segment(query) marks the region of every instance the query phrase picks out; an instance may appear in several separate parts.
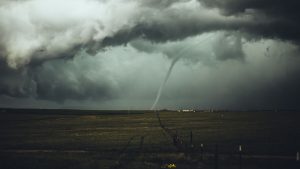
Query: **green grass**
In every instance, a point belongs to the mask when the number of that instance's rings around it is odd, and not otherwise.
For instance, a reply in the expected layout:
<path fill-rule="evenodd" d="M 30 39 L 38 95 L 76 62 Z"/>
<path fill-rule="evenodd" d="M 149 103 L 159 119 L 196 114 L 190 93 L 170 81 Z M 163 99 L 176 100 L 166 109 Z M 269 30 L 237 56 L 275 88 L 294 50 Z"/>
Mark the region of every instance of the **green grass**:
<path fill-rule="evenodd" d="M 107 115 L 103 114 L 82 115 L 44 114 L 26 114 L 2 113 L 0 121 L 0 168 L 16 168 L 20 169 L 25 168 L 36 169 L 59 168 L 108 168 L 116 163 L 119 158 L 120 152 L 127 144 L 131 137 L 136 136 L 132 141 L 126 152 L 124 159 L 131 162 L 130 167 L 143 165 L 143 168 L 159 168 L 160 164 L 165 161 L 176 160 L 180 164 L 178 168 L 188 168 L 187 165 L 201 165 L 199 164 L 184 164 L 187 160 L 179 156 L 180 155 L 172 145 L 172 140 L 165 136 L 158 124 L 157 119 L 154 113 L 149 112 L 142 114 Z M 244 153 L 250 155 L 269 155 L 294 156 L 296 151 L 300 151 L 300 132 L 299 125 L 300 114 L 289 112 L 230 112 L 218 113 L 198 112 L 194 113 L 162 112 L 160 114 L 163 124 L 174 131 L 177 130 L 180 136 L 188 141 L 190 132 L 193 131 L 193 141 L 197 152 L 199 152 L 200 143 L 204 144 L 204 149 L 206 153 L 214 153 L 214 144 L 219 144 L 219 153 L 236 155 L 238 145 L 242 143 Z M 145 136 L 142 154 L 137 152 L 140 142 L 140 136 Z M 50 152 L 14 152 L 14 150 L 54 150 Z M 214 164 L 209 164 L 214 160 L 207 157 L 207 168 Z M 199 153 L 195 153 L 194 159 L 199 159 Z M 75 152 L 77 151 L 87 151 L 85 152 Z"/>

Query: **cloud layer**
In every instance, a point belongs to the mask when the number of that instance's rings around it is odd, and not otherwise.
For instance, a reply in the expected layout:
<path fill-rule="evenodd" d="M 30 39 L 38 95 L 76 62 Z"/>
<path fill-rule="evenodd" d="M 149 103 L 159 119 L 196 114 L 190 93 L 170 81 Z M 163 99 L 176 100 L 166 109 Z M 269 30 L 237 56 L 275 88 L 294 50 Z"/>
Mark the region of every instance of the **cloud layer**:
<path fill-rule="evenodd" d="M 56 58 L 69 57 L 73 56 L 82 49 L 86 49 L 90 53 L 94 54 L 105 46 L 116 45 L 127 43 L 134 38 L 141 37 L 154 41 L 165 41 L 183 39 L 190 36 L 207 32 L 222 30 L 237 30 L 255 35 L 259 37 L 281 38 L 287 40 L 298 41 L 299 29 L 296 10 L 293 8 L 295 1 L 288 1 L 288 6 L 281 5 L 277 0 L 276 2 L 250 0 L 244 1 L 204 1 L 188 0 L 166 1 L 158 1 L 132 0 L 128 1 L 114 0 L 107 1 L 101 0 L 67 0 L 63 2 L 56 0 L 28 0 L 24 1 L 3 1 L 0 7 L 0 34 L 1 38 L 0 45 L 1 52 L 0 55 L 2 59 L 6 60 L 9 66 L 15 68 L 34 62 Z"/>
<path fill-rule="evenodd" d="M 19 105 L 21 100 L 34 100 L 38 103 L 48 101 L 48 105 L 59 104 L 67 105 L 78 104 L 73 102 L 86 102 L 82 106 L 98 104 L 108 108 L 112 108 L 118 105 L 127 107 L 134 104 L 138 101 L 141 108 L 150 108 L 157 89 L 168 69 L 170 61 L 179 59 L 174 71 L 170 78 L 162 102 L 158 107 L 181 107 L 177 105 L 189 107 L 209 106 L 238 108 L 249 107 L 297 107 L 296 101 L 299 93 L 297 87 L 300 82 L 298 77 L 299 51 L 299 13 L 297 9 L 298 1 L 288 0 L 284 2 L 265 0 L 168 0 L 164 1 L 156 0 L 127 0 L 69 0 L 64 1 L 54 0 L 2 0 L 0 6 L 0 101 L 15 100 Z M 195 101 L 201 99 L 200 103 Z"/>

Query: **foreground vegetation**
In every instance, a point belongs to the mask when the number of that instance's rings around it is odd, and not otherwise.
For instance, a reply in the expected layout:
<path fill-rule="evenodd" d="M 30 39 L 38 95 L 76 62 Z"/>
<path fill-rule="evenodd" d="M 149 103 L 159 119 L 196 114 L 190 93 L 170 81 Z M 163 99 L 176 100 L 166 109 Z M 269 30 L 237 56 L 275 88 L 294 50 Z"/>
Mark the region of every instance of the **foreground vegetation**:
<path fill-rule="evenodd" d="M 173 146 L 172 138 L 165 134 L 159 125 L 154 112 L 136 113 L 124 112 L 116 114 L 94 112 L 89 114 L 71 113 L 27 113 L 23 113 L 5 112 L 1 114 L 0 125 L 0 168 L 35 169 L 62 168 L 66 169 L 93 168 L 161 168 L 164 163 L 175 163 L 177 168 L 216 168 L 214 156 L 216 152 L 215 146 L 218 144 L 219 168 L 241 167 L 238 154 L 238 146 L 242 145 L 243 161 L 242 168 L 296 168 L 298 164 L 296 160 L 296 152 L 300 150 L 300 134 L 299 125 L 300 114 L 296 112 L 179 112 L 161 112 L 160 116 L 163 124 L 174 133 L 177 131 L 178 135 L 189 145 L 191 131 L 193 135 L 192 143 L 194 146 L 189 154 L 180 152 Z M 200 156 L 202 150 L 204 155 Z M 200 148 L 203 143 L 203 149 Z"/>

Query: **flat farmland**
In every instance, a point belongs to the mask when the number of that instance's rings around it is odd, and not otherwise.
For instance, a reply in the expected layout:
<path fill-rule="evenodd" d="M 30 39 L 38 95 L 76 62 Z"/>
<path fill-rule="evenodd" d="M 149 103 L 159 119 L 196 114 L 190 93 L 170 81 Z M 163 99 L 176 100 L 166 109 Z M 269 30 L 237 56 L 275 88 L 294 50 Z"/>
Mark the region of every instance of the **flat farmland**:
<path fill-rule="evenodd" d="M 112 114 L 108 112 L 94 113 L 65 113 L 61 109 L 60 113 L 50 112 L 31 113 L 24 110 L 24 113 L 2 112 L 0 122 L 0 168 L 31 169 L 66 168 L 64 169 L 103 168 L 162 168 L 164 164 L 173 163 L 179 168 L 241 168 L 296 168 L 300 165 L 296 160 L 296 154 L 300 149 L 300 114 L 296 112 L 167 112 L 160 112 L 162 124 L 173 133 L 178 135 L 187 147 L 191 147 L 188 152 L 178 151 L 173 144 L 172 137 L 165 133 L 159 125 L 155 112 L 141 112 L 137 113 L 125 112 Z M 238 152 L 241 145 L 242 151 Z M 240 153 L 242 158 L 240 161 Z"/>

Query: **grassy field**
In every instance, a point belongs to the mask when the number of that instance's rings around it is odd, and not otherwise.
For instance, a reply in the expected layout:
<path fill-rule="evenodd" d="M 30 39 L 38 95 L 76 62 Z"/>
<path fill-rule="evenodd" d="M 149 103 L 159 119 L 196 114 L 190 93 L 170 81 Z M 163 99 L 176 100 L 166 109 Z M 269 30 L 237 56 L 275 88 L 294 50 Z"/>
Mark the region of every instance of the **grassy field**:
<path fill-rule="evenodd" d="M 0 124 L 0 169 L 47 169 L 60 168 L 64 169 L 121 168 L 161 168 L 164 163 L 175 163 L 178 168 L 215 168 L 215 145 L 218 145 L 218 168 L 239 168 L 238 145 L 242 145 L 242 168 L 280 168 L 284 169 L 300 167 L 296 160 L 296 152 L 300 150 L 300 113 L 294 112 L 179 112 L 161 112 L 160 116 L 163 124 L 174 132 L 177 131 L 178 135 L 189 144 L 191 130 L 193 134 L 193 152 L 188 155 L 178 151 L 172 144 L 172 138 L 168 137 L 159 126 L 155 113 L 149 112 L 133 114 L 129 113 L 111 115 L 103 113 L 82 114 L 62 113 L 57 114 L 45 113 L 10 113 L 1 113 Z M 203 160 L 202 162 L 200 144 L 203 144 Z M 142 145 L 141 136 L 145 136 Z"/>

